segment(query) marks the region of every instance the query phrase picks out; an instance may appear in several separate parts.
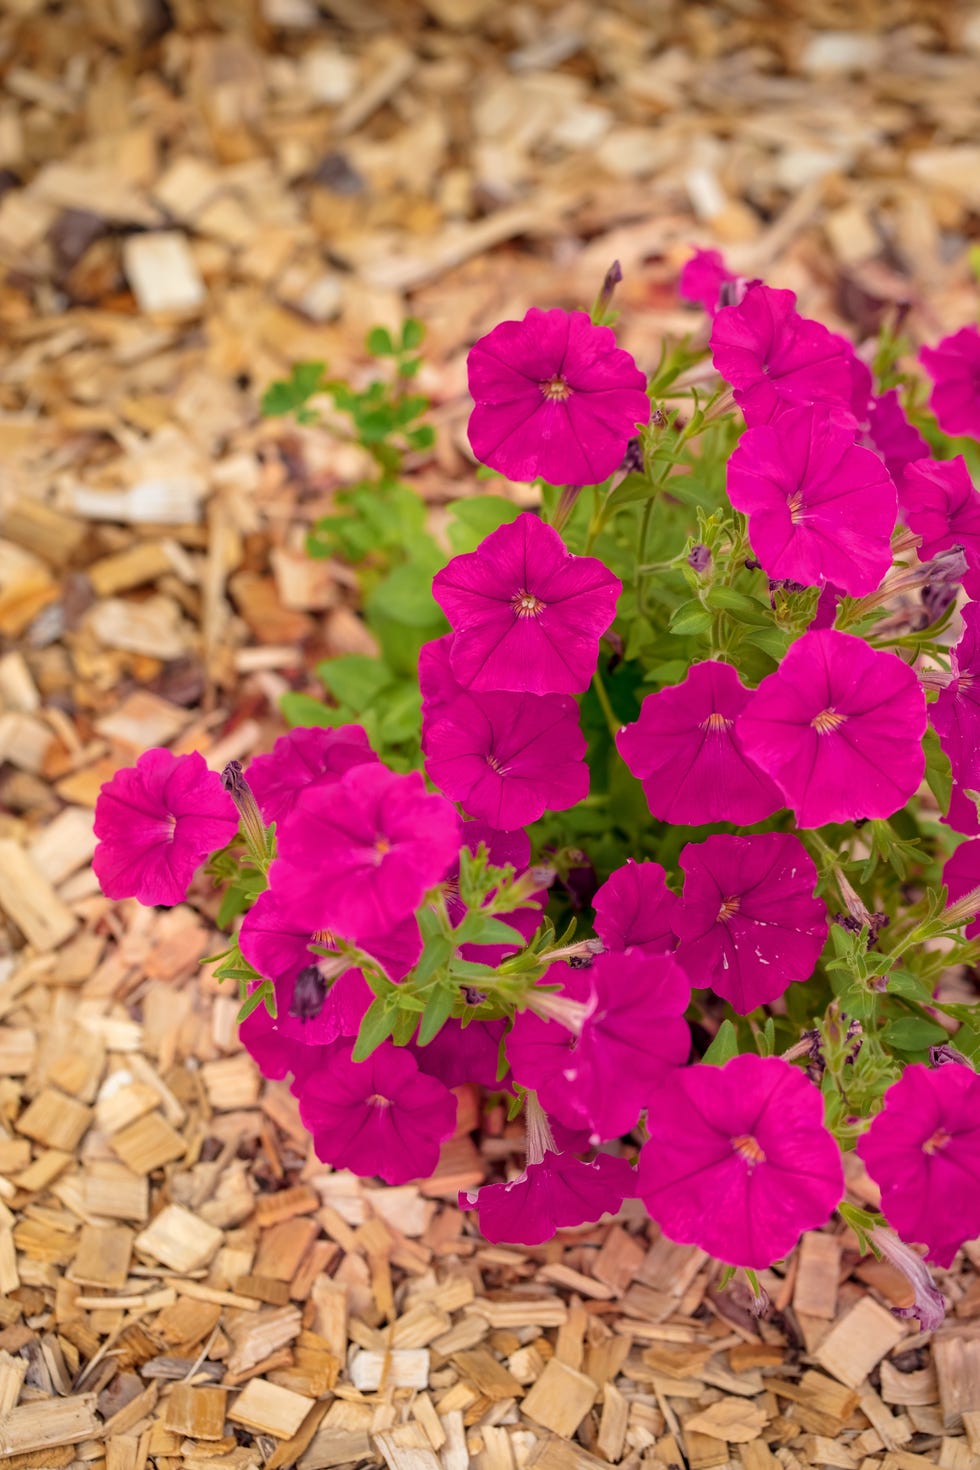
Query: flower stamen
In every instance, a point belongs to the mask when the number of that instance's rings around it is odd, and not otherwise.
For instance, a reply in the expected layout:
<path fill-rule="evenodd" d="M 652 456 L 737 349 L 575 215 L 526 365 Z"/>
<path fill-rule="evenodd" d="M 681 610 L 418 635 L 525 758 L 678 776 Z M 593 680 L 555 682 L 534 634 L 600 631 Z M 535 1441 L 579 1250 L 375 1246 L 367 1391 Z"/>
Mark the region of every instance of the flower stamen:
<path fill-rule="evenodd" d="M 939 1128 L 922 1145 L 923 1152 L 928 1154 L 933 1155 L 941 1151 L 949 1144 L 951 1136 L 945 1129 Z"/>
<path fill-rule="evenodd" d="M 545 608 L 545 604 L 533 594 L 522 588 L 518 592 L 512 600 L 512 607 L 516 617 L 521 618 L 537 617 Z"/>
<path fill-rule="evenodd" d="M 725 898 L 718 912 L 716 922 L 724 922 L 733 917 L 739 910 L 741 902 L 741 895 L 734 895 Z"/>
<path fill-rule="evenodd" d="M 717 711 L 713 711 L 704 721 L 700 722 L 700 728 L 717 732 L 730 728 L 734 722 L 732 719 Z"/>
<path fill-rule="evenodd" d="M 766 1163 L 766 1155 L 756 1139 L 750 1135 L 739 1135 L 731 1139 L 733 1150 L 747 1161 L 751 1167 L 758 1163 Z"/>
<path fill-rule="evenodd" d="M 834 732 L 847 720 L 848 716 L 830 707 L 817 714 L 811 721 L 811 727 L 821 735 Z"/>
<path fill-rule="evenodd" d="M 544 397 L 550 400 L 562 401 L 568 399 L 571 395 L 572 390 L 566 380 L 560 374 L 556 374 L 551 378 L 540 382 L 539 387 Z"/>

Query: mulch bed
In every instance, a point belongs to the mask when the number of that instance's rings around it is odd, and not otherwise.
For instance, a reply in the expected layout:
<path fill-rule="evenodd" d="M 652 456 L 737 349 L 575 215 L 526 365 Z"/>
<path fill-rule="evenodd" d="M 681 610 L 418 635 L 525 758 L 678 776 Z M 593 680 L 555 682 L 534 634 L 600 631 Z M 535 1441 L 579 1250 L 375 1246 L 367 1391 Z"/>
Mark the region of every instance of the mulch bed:
<path fill-rule="evenodd" d="M 486 1246 L 454 1199 L 522 1152 L 521 1130 L 468 1091 L 435 1178 L 419 1186 L 381 1189 L 317 1163 L 286 1087 L 263 1082 L 235 1039 L 236 1002 L 198 961 L 221 946 L 206 885 L 169 913 L 106 902 L 90 873 L 92 808 L 101 782 L 149 746 L 202 750 L 214 769 L 271 746 L 282 691 L 309 688 L 318 657 L 373 649 L 354 604 L 350 569 L 303 556 L 305 530 L 363 465 L 352 445 L 257 416 L 260 390 L 299 358 L 319 358 L 363 381 L 365 331 L 417 314 L 429 329 L 421 387 L 431 396 L 439 443 L 411 474 L 432 509 L 475 488 L 466 442 L 465 351 L 477 334 L 532 304 L 588 305 L 613 258 L 623 263 L 621 340 L 650 367 L 663 337 L 702 328 L 675 297 L 676 274 L 693 241 L 720 245 L 736 268 L 799 291 L 802 307 L 861 339 L 900 315 L 915 340 L 931 339 L 977 314 L 967 255 L 980 210 L 977 14 L 937 3 L 720 5 L 328 0 L 87 0 L 61 7 L 19 0 L 0 17 L 0 1017 L 0 1466 L 229 1469 L 387 1465 L 397 1470 L 579 1470 L 604 1464 L 913 1470 L 980 1468 L 980 1243 L 938 1278 L 952 1305 L 946 1325 L 930 1338 L 888 1310 L 909 1303 L 905 1282 L 841 1229 L 809 1234 L 784 1270 L 764 1274 L 773 1314 L 760 1322 L 702 1252 L 663 1241 L 634 1201 L 615 1219 L 530 1250 Z M 857 1170 L 853 1198 L 873 1199 Z"/>

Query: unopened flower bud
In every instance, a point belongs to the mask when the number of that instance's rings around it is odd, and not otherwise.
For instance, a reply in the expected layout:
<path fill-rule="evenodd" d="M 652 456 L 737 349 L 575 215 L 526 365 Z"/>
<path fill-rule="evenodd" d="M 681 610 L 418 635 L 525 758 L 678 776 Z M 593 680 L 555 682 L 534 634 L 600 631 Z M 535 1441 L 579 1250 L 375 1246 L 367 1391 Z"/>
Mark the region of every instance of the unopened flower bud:
<path fill-rule="evenodd" d="M 696 573 L 702 574 L 708 569 L 712 560 L 711 553 L 708 547 L 702 544 L 696 544 L 688 554 L 688 563 Z"/>
<path fill-rule="evenodd" d="M 310 1020 L 316 1018 L 322 1010 L 327 996 L 327 985 L 317 965 L 313 963 L 300 970 L 297 976 L 292 999 L 289 1010 L 289 1015 L 300 1020 Z"/>
<path fill-rule="evenodd" d="M 933 1068 L 937 1068 L 950 1065 L 957 1065 L 972 1068 L 972 1064 L 966 1056 L 948 1043 L 929 1047 L 930 1064 Z"/>
<path fill-rule="evenodd" d="M 616 286 L 622 282 L 623 274 L 619 260 L 614 260 L 606 272 L 596 303 L 595 316 L 601 316 L 606 312 L 611 304 Z"/>
<path fill-rule="evenodd" d="M 245 838 L 253 857 L 264 862 L 266 854 L 266 830 L 257 804 L 246 779 L 240 761 L 230 761 L 221 772 L 222 785 L 231 797 L 239 813 Z"/>
<path fill-rule="evenodd" d="M 873 1247 L 903 1274 L 913 1287 L 915 1295 L 914 1304 L 910 1307 L 892 1309 L 894 1316 L 917 1319 L 922 1331 L 933 1331 L 941 1325 L 945 1317 L 945 1301 L 922 1258 L 889 1229 L 876 1225 L 868 1233 L 868 1238 Z"/>

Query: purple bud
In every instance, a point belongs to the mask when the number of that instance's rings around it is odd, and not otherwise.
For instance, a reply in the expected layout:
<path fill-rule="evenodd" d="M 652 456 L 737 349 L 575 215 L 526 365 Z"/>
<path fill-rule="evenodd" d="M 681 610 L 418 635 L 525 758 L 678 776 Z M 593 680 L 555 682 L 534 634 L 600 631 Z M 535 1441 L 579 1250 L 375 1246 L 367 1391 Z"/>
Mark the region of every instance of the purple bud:
<path fill-rule="evenodd" d="M 711 563 L 712 558 L 709 548 L 702 544 L 695 544 L 687 556 L 688 563 L 697 573 L 702 574 L 707 570 Z"/>
<path fill-rule="evenodd" d="M 327 996 L 327 986 L 319 969 L 314 963 L 301 969 L 297 977 L 289 1012 L 290 1016 L 303 1021 L 315 1019 L 321 1012 Z"/>
<path fill-rule="evenodd" d="M 933 1331 L 941 1325 L 945 1317 L 945 1301 L 922 1258 L 889 1229 L 876 1225 L 868 1233 L 868 1238 L 873 1247 L 905 1276 L 914 1289 L 915 1301 L 911 1307 L 891 1309 L 898 1318 L 916 1318 L 923 1332 Z"/>
<path fill-rule="evenodd" d="M 972 1065 L 967 1057 L 948 1043 L 929 1047 L 930 1065 L 935 1068 L 950 1065 L 956 1065 L 965 1066 L 972 1069 Z"/>
<path fill-rule="evenodd" d="M 628 442 L 621 468 L 624 473 L 642 472 L 644 468 L 644 458 L 642 445 L 639 438 L 633 438 Z"/>
<path fill-rule="evenodd" d="M 597 309 L 604 313 L 610 305 L 616 286 L 621 283 L 623 276 L 622 269 L 619 260 L 614 260 L 605 275 L 599 294 L 597 305 Z"/>

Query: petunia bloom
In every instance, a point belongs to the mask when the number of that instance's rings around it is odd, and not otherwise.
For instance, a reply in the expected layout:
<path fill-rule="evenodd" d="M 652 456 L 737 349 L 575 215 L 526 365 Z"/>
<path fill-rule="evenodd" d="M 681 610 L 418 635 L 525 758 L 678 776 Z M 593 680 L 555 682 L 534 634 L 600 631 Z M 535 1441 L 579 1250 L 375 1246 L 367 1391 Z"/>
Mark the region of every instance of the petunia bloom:
<path fill-rule="evenodd" d="M 292 975 L 317 959 L 309 946 L 315 943 L 322 948 L 335 948 L 335 942 L 326 931 L 312 933 L 309 927 L 295 919 L 292 903 L 278 889 L 270 888 L 262 892 L 244 918 L 239 933 L 239 946 L 244 957 L 261 975 L 274 980 Z M 378 934 L 361 933 L 357 944 L 380 964 L 390 979 L 399 981 L 417 961 L 421 952 L 421 936 L 414 914 L 388 926 Z"/>
<path fill-rule="evenodd" d="M 638 1191 L 652 1217 L 672 1242 L 696 1245 L 723 1262 L 752 1269 L 764 1268 L 788 1254 L 804 1231 L 824 1225 L 844 1193 L 843 1165 L 838 1145 L 823 1122 L 823 1096 L 802 1072 L 781 1058 L 744 1054 L 734 1057 L 721 1068 L 703 1064 L 674 1073 L 649 1094 L 647 1113 L 648 1140 L 640 1152 Z"/>
<path fill-rule="evenodd" d="M 589 770 L 584 760 L 586 742 L 578 724 L 578 708 L 570 696 L 502 693 L 465 694 L 443 709 L 432 725 L 424 728 L 422 746 L 430 779 L 470 815 L 507 831 L 537 820 L 545 810 L 565 810 L 586 797 L 589 786 Z"/>
<path fill-rule="evenodd" d="M 430 723 L 445 706 L 466 691 L 452 672 L 451 657 L 454 635 L 450 633 L 424 644 L 419 652 L 418 671 L 419 686 L 422 698 L 421 709 L 423 723 Z"/>
<path fill-rule="evenodd" d="M 684 892 L 671 920 L 679 941 L 676 957 L 694 987 L 708 986 L 744 1015 L 782 995 L 790 983 L 806 980 L 813 972 L 829 930 L 825 904 L 813 897 L 818 877 L 814 863 L 797 837 L 791 834 L 769 833 L 744 837 L 717 835 L 683 849 L 678 860 L 685 873 Z"/>
<path fill-rule="evenodd" d="M 902 407 L 897 389 L 892 389 L 873 399 L 868 419 L 868 429 L 864 441 L 879 454 L 898 491 L 899 503 L 903 503 L 904 472 L 910 463 L 929 456 L 929 445 L 922 435 L 908 420 Z"/>
<path fill-rule="evenodd" d="M 778 669 L 762 681 L 749 708 L 737 720 L 736 731 L 747 755 L 776 781 L 803 828 L 862 818 L 885 818 L 903 806 L 917 788 L 926 769 L 922 741 L 926 725 L 925 697 L 914 671 L 896 655 L 870 648 L 864 640 L 832 629 L 806 633 L 791 645 Z"/>
<path fill-rule="evenodd" d="M 279 738 L 269 754 L 258 756 L 249 763 L 247 774 L 248 784 L 256 800 L 265 823 L 280 822 L 292 812 L 301 793 L 307 786 L 335 780 L 353 765 L 378 761 L 378 756 L 370 747 L 366 733 L 361 726 L 347 725 L 334 728 L 298 728 Z"/>
<path fill-rule="evenodd" d="M 722 305 L 737 304 L 743 298 L 748 282 L 728 269 L 720 252 L 713 249 L 697 249 L 681 270 L 678 285 L 678 293 L 684 300 L 699 304 L 709 316 L 714 317 Z"/>
<path fill-rule="evenodd" d="M 956 545 L 963 547 L 969 568 L 975 575 L 980 567 L 980 494 L 974 486 L 962 455 L 947 461 L 924 459 L 909 464 L 905 469 L 903 497 L 906 523 L 911 531 L 923 538 L 918 553 L 921 560 L 926 561 Z"/>
<path fill-rule="evenodd" d="M 616 746 L 633 775 L 641 780 L 651 813 L 660 820 L 678 824 L 699 824 L 725 820 L 745 826 L 771 816 L 785 804 L 780 790 L 746 751 L 735 720 L 751 708 L 755 695 L 742 684 L 734 668 L 718 661 L 694 664 L 683 682 L 645 696 L 637 722 L 620 730 Z"/>
<path fill-rule="evenodd" d="M 242 1028 L 243 1040 L 250 1051 L 249 1037 L 260 1046 L 254 1056 L 263 1071 L 263 1054 L 276 1042 L 288 1046 L 288 1070 L 293 1070 L 297 1061 L 295 1050 L 300 1047 L 317 1047 L 331 1043 L 341 1036 L 357 1036 L 362 1018 L 374 996 L 359 970 L 349 969 L 329 982 L 312 956 L 308 965 L 286 972 L 274 981 L 276 1016 L 272 1017 L 264 1005 L 256 1008 L 246 1022 L 261 1014 L 245 1035 L 245 1022 Z M 270 1075 L 283 1076 L 284 1072 L 276 1071 Z"/>
<path fill-rule="evenodd" d="M 95 808 L 94 832 L 98 842 L 91 864 L 104 894 L 113 900 L 135 897 L 144 905 L 176 905 L 185 898 L 194 873 L 208 855 L 226 846 L 238 832 L 239 820 L 235 805 L 223 788 L 219 774 L 209 770 L 202 755 L 197 752 L 177 756 L 165 749 L 151 749 L 140 755 L 134 767 L 122 769 L 102 786 Z"/>
<path fill-rule="evenodd" d="M 421 1072 L 438 1078 L 445 1086 L 452 1088 L 470 1083 L 490 1089 L 504 1088 L 507 1084 L 497 1079 L 501 1043 L 506 1027 L 505 1020 L 483 1021 L 473 1020 L 464 1026 L 460 1020 L 450 1018 L 431 1041 L 423 1047 L 415 1040 L 409 1045 Z"/>
<path fill-rule="evenodd" d="M 633 948 L 644 954 L 659 954 L 675 950 L 677 941 L 672 926 L 672 919 L 680 900 L 667 886 L 665 870 L 655 862 L 636 862 L 631 858 L 624 866 L 614 871 L 594 895 L 595 929 L 607 950 L 620 951 Z"/>
<path fill-rule="evenodd" d="M 437 1165 L 440 1144 L 454 1132 L 457 1106 L 455 1097 L 441 1082 L 420 1072 L 412 1055 L 404 1048 L 385 1041 L 363 1063 L 351 1060 L 352 1044 L 339 1040 L 322 1052 L 322 1065 L 293 1088 L 297 1092 L 301 1119 L 312 1135 L 316 1156 L 336 1169 L 349 1169 L 362 1176 L 380 1176 L 387 1184 L 402 1184 L 431 1174 Z"/>
<path fill-rule="evenodd" d="M 584 1005 L 585 1015 L 578 1035 L 559 1022 L 524 1010 L 517 1015 L 504 1047 L 516 1082 L 536 1091 L 544 1109 L 571 1128 L 588 1127 L 593 1141 L 618 1137 L 635 1124 L 649 1089 L 667 1070 L 672 1072 L 687 1062 L 691 1036 L 683 1015 L 690 997 L 690 984 L 672 956 L 632 952 L 599 954 L 590 967 L 576 970 L 561 962 L 551 965 L 543 978 L 546 985 L 561 984 L 561 998 Z"/>
<path fill-rule="evenodd" d="M 868 1239 L 877 1252 L 905 1276 L 913 1293 L 913 1304 L 905 1307 L 893 1307 L 892 1312 L 896 1317 L 917 1319 L 923 1332 L 936 1330 L 946 1318 L 945 1300 L 921 1257 L 901 1240 L 895 1233 L 882 1226 L 874 1226 L 868 1233 Z"/>
<path fill-rule="evenodd" d="M 456 632 L 448 652 L 452 673 L 460 684 L 473 691 L 506 691 L 538 693 L 579 693 L 587 688 L 597 668 L 599 639 L 613 621 L 621 583 L 597 558 L 569 554 L 559 534 L 536 516 L 526 512 L 488 535 L 474 552 L 455 557 L 433 579 L 433 595 Z"/>
<path fill-rule="evenodd" d="M 477 1191 L 459 1191 L 459 1207 L 464 1210 L 478 1209 L 480 1232 L 489 1242 L 537 1245 L 551 1238 L 558 1229 L 575 1227 L 597 1221 L 605 1213 L 616 1213 L 625 1198 L 635 1193 L 636 1175 L 626 1160 L 602 1153 L 588 1162 L 566 1153 L 547 1152 L 539 1163 L 530 1163 L 515 1180 L 485 1186 Z"/>
<path fill-rule="evenodd" d="M 333 784 L 306 788 L 278 835 L 279 855 L 270 868 L 270 886 L 278 890 L 294 922 L 308 925 L 310 930 L 328 930 L 356 943 L 364 936 L 378 934 L 413 913 L 428 889 L 438 883 L 459 851 L 459 819 L 453 807 L 440 796 L 427 793 L 421 773 L 396 774 L 380 763 L 355 765 Z"/>
<path fill-rule="evenodd" d="M 919 358 L 934 381 L 929 403 L 943 432 L 950 435 L 968 435 L 980 438 L 980 329 L 975 325 L 969 325 L 944 338 L 934 347 L 922 347 Z"/>
<path fill-rule="evenodd" d="M 531 308 L 522 321 L 504 321 L 475 343 L 468 356 L 468 384 L 475 405 L 468 424 L 469 442 L 477 459 L 515 481 L 530 481 L 540 476 L 551 484 L 585 485 L 602 482 L 618 468 L 637 426 L 649 422 L 650 408 L 645 378 L 630 355 L 616 346 L 612 329 L 593 324 L 586 312 Z"/>
<path fill-rule="evenodd" d="M 895 488 L 878 455 L 855 444 L 853 424 L 821 406 L 786 410 L 775 424 L 750 428 L 742 437 L 728 461 L 727 488 L 732 505 L 749 516 L 749 540 L 768 577 L 820 587 L 832 582 L 850 596 L 861 597 L 875 590 L 892 564 L 890 539 L 898 513 Z"/>
<path fill-rule="evenodd" d="M 887 1221 L 905 1242 L 927 1244 L 929 1260 L 948 1268 L 961 1244 L 980 1235 L 980 1077 L 970 1068 L 951 1066 L 934 1069 L 911 1063 L 885 1094 L 885 1104 L 855 1148 L 881 1191 L 881 1209 Z"/>
<path fill-rule="evenodd" d="M 767 423 L 786 405 L 799 406 L 818 402 L 850 410 L 853 390 L 850 356 L 843 342 L 820 323 L 800 316 L 795 307 L 795 293 L 752 283 L 739 304 L 722 308 L 716 315 L 710 343 L 715 369 L 735 390 L 735 398 L 749 427 Z"/>
<path fill-rule="evenodd" d="M 975 805 L 965 794 L 966 790 L 980 790 L 980 603 L 970 602 L 962 608 L 963 632 L 951 655 L 951 681 L 941 691 L 929 713 L 943 750 L 950 759 L 953 777 L 953 790 L 947 822 L 954 830 L 967 834 L 980 834 L 980 826 Z"/>
<path fill-rule="evenodd" d="M 942 875 L 942 882 L 947 887 L 950 905 L 954 903 L 976 889 L 980 888 L 980 837 L 960 844 L 945 864 Z M 980 937 L 980 899 L 977 903 L 977 917 L 967 924 L 964 932 L 967 939 Z"/>

